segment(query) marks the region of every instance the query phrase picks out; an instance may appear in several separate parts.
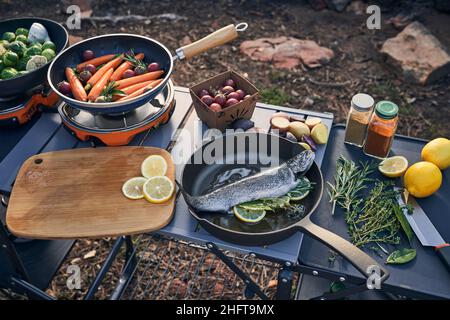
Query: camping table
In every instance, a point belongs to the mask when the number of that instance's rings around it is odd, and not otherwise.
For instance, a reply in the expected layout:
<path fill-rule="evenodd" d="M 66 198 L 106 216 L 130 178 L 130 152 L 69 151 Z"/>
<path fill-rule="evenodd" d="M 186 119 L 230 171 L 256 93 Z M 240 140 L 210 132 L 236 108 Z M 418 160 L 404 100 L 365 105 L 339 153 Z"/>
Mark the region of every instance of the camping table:
<path fill-rule="evenodd" d="M 256 293 L 263 298 L 267 296 L 256 286 L 251 277 L 240 269 L 233 260 L 228 258 L 226 251 L 237 252 L 254 259 L 261 258 L 276 262 L 282 266 L 279 274 L 280 284 L 278 292 L 278 298 L 289 298 L 291 293 L 291 273 L 285 275 L 282 268 L 296 263 L 303 235 L 299 233 L 281 242 L 272 245 L 261 247 L 246 247 L 224 242 L 216 238 L 200 228 L 197 223 L 188 212 L 184 200 L 178 195 L 175 217 L 170 224 L 157 233 L 172 239 L 179 239 L 192 243 L 198 244 L 211 251 L 242 279 L 247 285 L 247 296 L 251 296 Z M 7 195 L 11 192 L 15 177 L 23 162 L 31 156 L 38 153 L 75 148 L 102 146 L 98 141 L 91 141 L 81 142 L 71 135 L 62 124 L 59 114 L 47 111 L 25 127 L 0 129 L 0 137 L 2 141 L 0 169 L 0 193 Z M 202 133 L 207 129 L 198 119 L 194 111 L 188 89 L 178 87 L 175 91 L 176 107 L 170 121 L 156 130 L 147 131 L 136 136 L 130 144 L 164 148 L 171 150 L 175 162 L 180 162 L 179 156 L 188 157 L 194 149 L 202 144 Z M 119 237 L 104 265 L 87 294 L 88 299 L 92 297 L 120 247 L 125 241 L 130 246 L 132 241 L 127 237 Z M 253 119 L 258 127 L 269 131 L 269 116 L 283 108 L 260 104 L 254 114 Z M 113 294 L 113 298 L 120 298 L 134 271 L 135 263 L 127 263 L 122 280 Z M 333 118 L 331 114 L 318 113 L 299 110 L 286 109 L 284 110 L 302 117 L 313 116 L 321 117 L 324 123 L 331 127 Z M 316 159 L 320 163 L 323 158 L 325 148 L 323 147 L 317 152 Z M 66 240 L 59 240 L 54 242 L 64 244 L 64 248 L 69 249 L 73 242 Z M 45 288 L 50 279 L 41 282 L 41 287 Z M 64 254 L 62 253 L 58 260 L 62 261 Z M 130 254 L 137 253 L 131 249 Z M 177 173 L 182 171 L 177 167 Z M 182 128 L 186 131 L 176 130 Z M 31 273 L 29 278 L 34 278 Z"/>
<path fill-rule="evenodd" d="M 384 291 L 407 297 L 423 299 L 435 299 L 439 298 L 450 299 L 450 274 L 431 247 L 423 247 L 415 236 L 411 246 L 417 250 L 417 258 L 406 265 L 387 265 L 390 276 L 382 287 Z M 365 281 L 357 270 L 346 261 L 339 259 L 330 264 L 328 260 L 330 253 L 329 249 L 320 243 L 305 235 L 302 243 L 296 270 L 335 281 L 344 281 L 354 283 L 361 283 L 360 287 L 354 287 L 344 294 L 354 293 L 359 290 L 367 290 Z M 448 228 L 450 217 L 450 169 L 443 171 L 443 185 L 435 195 L 425 199 L 418 199 L 419 203 L 442 236 L 445 240 L 450 241 L 450 228 Z M 361 149 L 343 144 L 345 127 L 341 125 L 335 125 L 331 132 L 329 143 L 321 169 L 323 173 L 325 181 L 333 182 L 333 176 L 335 172 L 336 160 L 341 155 L 356 162 L 363 161 L 371 159 L 362 153 Z M 343 218 L 343 212 L 338 208 L 332 217 L 331 212 L 331 205 L 326 194 L 311 219 L 316 223 L 343 237 L 348 239 L 346 223 Z M 420 160 L 420 150 L 427 141 L 408 137 L 397 135 L 394 141 L 391 154 L 405 156 L 411 164 Z M 381 258 L 371 250 L 364 250 L 381 263 L 386 259 L 386 254 Z M 402 238 L 402 244 L 407 247 L 406 240 Z M 378 178 L 382 177 L 379 173 L 375 173 Z M 391 251 L 393 247 L 385 246 Z"/>

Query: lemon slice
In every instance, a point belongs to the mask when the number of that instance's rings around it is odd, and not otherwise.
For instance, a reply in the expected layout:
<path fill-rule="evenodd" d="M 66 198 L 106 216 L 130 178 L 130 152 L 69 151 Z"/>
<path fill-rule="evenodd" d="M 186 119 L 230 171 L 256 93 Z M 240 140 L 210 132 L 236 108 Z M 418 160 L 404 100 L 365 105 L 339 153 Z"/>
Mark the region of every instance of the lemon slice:
<path fill-rule="evenodd" d="M 168 201 L 171 197 L 174 191 L 174 185 L 168 177 L 164 176 L 156 176 L 147 180 L 143 186 L 143 192 L 144 196 L 149 202 L 154 203 L 162 203 Z"/>
<path fill-rule="evenodd" d="M 408 167 L 408 161 L 405 157 L 401 156 L 395 156 L 384 159 L 379 165 L 378 168 L 381 173 L 386 176 L 392 178 L 400 177 L 404 174 Z"/>
<path fill-rule="evenodd" d="M 144 177 L 149 178 L 157 176 L 163 176 L 166 174 L 167 170 L 167 163 L 163 157 L 159 155 L 151 155 L 144 160 L 141 166 L 141 172 Z"/>
<path fill-rule="evenodd" d="M 309 195 L 310 191 L 311 184 L 308 178 L 306 177 L 302 177 L 303 181 L 300 182 L 299 185 L 288 193 L 288 197 L 293 201 L 299 201 L 303 199 L 307 196 Z"/>
<path fill-rule="evenodd" d="M 122 192 L 126 198 L 133 199 L 133 200 L 137 199 L 141 199 L 144 197 L 143 190 L 143 186 L 147 179 L 142 177 L 134 177 L 125 182 L 122 187 Z"/>
<path fill-rule="evenodd" d="M 261 209 L 249 210 L 251 209 L 245 209 L 239 206 L 234 206 L 233 209 L 234 214 L 239 220 L 250 223 L 256 223 L 260 221 L 265 217 L 266 213 L 266 211 Z"/>
<path fill-rule="evenodd" d="M 34 56 L 27 62 L 26 67 L 26 71 L 32 71 L 37 69 L 43 66 L 47 63 L 47 61 L 46 57 L 38 55 Z"/>

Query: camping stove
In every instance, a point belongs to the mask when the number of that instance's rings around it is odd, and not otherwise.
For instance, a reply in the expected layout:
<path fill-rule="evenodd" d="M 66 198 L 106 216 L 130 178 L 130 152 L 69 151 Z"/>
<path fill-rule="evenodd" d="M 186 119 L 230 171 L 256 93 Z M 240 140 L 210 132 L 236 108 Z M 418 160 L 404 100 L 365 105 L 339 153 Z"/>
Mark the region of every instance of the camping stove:
<path fill-rule="evenodd" d="M 19 96 L 8 98 L 0 98 L 0 126 L 12 126 L 21 125 L 29 121 L 35 114 L 39 112 L 39 107 L 42 106 L 51 108 L 53 106 L 58 102 L 59 98 L 57 94 L 52 91 L 45 85 L 42 85 Z"/>
<path fill-rule="evenodd" d="M 174 91 L 173 84 L 170 80 L 163 91 L 153 100 L 146 104 L 126 113 L 114 114 L 96 114 L 86 111 L 74 108 L 64 103 L 59 106 L 58 111 L 66 128 L 75 136 L 79 139 L 83 141 L 91 140 L 96 138 L 108 146 L 116 146 L 127 145 L 137 134 L 159 126 L 168 122 L 174 110 L 175 106 Z"/>

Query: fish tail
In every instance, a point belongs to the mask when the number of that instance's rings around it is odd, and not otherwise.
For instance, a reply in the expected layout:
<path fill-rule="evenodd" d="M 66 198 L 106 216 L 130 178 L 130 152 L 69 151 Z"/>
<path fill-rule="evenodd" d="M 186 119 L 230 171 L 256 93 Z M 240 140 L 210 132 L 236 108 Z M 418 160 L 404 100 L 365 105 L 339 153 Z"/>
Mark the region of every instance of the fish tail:
<path fill-rule="evenodd" d="M 180 183 L 175 179 L 175 181 L 183 196 L 183 197 L 188 205 L 191 207 L 194 207 L 194 197 L 188 194 Z"/>

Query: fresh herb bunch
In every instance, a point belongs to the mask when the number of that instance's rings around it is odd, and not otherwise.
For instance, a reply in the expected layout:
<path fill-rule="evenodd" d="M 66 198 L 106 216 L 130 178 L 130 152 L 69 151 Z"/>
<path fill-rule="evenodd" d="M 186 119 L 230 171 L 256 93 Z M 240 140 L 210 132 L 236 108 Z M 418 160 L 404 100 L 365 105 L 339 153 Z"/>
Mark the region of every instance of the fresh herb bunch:
<path fill-rule="evenodd" d="M 124 60 L 131 62 L 134 67 L 137 68 L 141 68 L 145 70 L 147 69 L 147 67 L 146 63 L 141 60 L 137 59 L 136 58 L 135 54 L 133 49 L 131 49 L 129 53 L 125 53 L 124 56 Z"/>
<path fill-rule="evenodd" d="M 334 213 L 336 204 L 338 204 L 347 211 L 352 210 L 352 206 L 357 206 L 361 201 L 358 196 L 358 193 L 367 187 L 367 183 L 374 180 L 368 178 L 369 174 L 375 170 L 376 166 L 374 162 L 370 163 L 366 162 L 361 163 L 361 168 L 352 161 L 348 160 L 345 157 L 341 156 L 337 161 L 336 172 L 334 177 L 335 183 L 334 185 L 327 181 L 329 187 L 328 192 L 330 200 L 333 204 L 332 209 L 332 216 Z"/>
<path fill-rule="evenodd" d="M 97 98 L 96 102 L 109 102 L 113 101 L 113 96 L 117 95 L 118 96 L 124 96 L 125 94 L 124 92 L 116 88 L 119 86 L 113 81 L 110 81 L 102 91 L 100 96 Z"/>
<path fill-rule="evenodd" d="M 401 190 L 395 187 L 393 181 L 380 181 L 369 178 L 370 173 L 374 171 L 376 164 L 364 162 L 359 166 L 352 161 L 348 160 L 341 156 L 337 161 L 337 166 L 335 178 L 335 186 L 328 182 L 329 188 L 330 202 L 333 202 L 333 211 L 336 203 L 344 209 L 345 215 L 345 220 L 348 226 L 348 232 L 352 243 L 359 247 L 372 243 L 377 245 L 384 251 L 380 243 L 398 244 L 401 241 L 398 233 L 401 228 L 411 242 L 413 235 L 412 231 L 403 213 L 404 209 L 408 210 L 408 208 L 399 205 L 398 200 L 400 196 Z M 374 185 L 366 198 L 361 195 L 361 191 L 367 188 L 368 184 L 374 182 Z"/>

